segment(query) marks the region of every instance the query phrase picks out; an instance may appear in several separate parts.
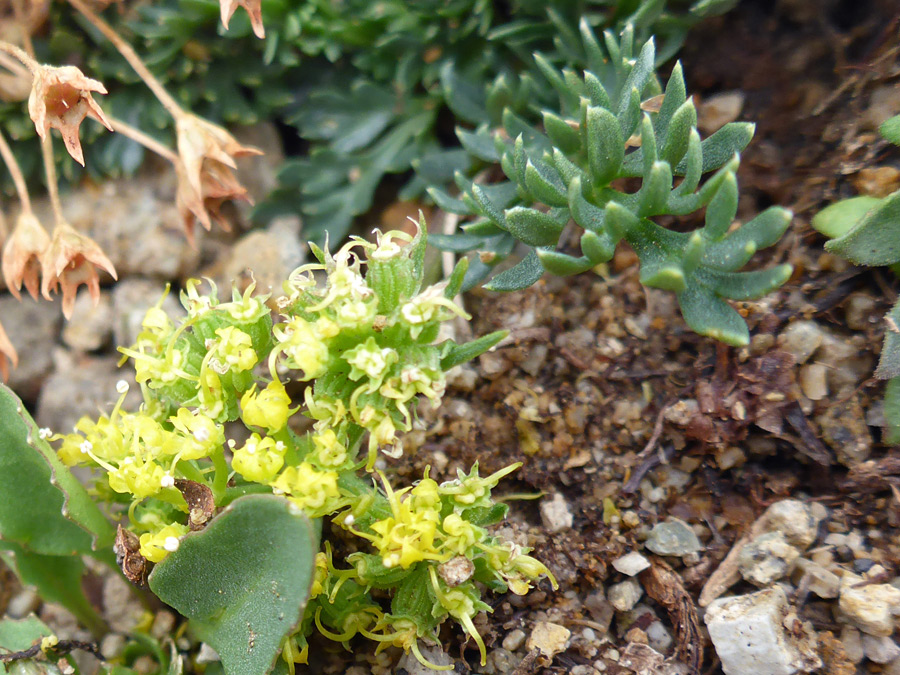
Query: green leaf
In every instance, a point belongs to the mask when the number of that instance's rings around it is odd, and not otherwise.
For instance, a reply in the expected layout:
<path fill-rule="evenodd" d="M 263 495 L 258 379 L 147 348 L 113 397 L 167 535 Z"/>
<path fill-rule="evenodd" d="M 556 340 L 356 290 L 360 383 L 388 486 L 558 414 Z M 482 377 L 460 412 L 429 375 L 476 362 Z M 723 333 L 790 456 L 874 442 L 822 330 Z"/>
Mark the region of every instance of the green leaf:
<path fill-rule="evenodd" d="M 559 218 L 555 218 L 551 215 L 531 208 L 516 206 L 506 212 L 506 224 L 509 232 L 519 240 L 531 246 L 550 246 L 556 244 L 565 226 L 565 219 L 561 223 Z"/>
<path fill-rule="evenodd" d="M 465 80 L 459 76 L 452 61 L 447 61 L 441 69 L 440 74 L 440 80 L 444 95 L 444 100 L 448 106 L 457 117 L 465 121 L 475 124 L 481 123 L 489 116 L 485 104 L 485 92 L 484 88 L 473 82 Z"/>
<path fill-rule="evenodd" d="M 737 312 L 724 300 L 715 295 L 712 291 L 693 283 L 677 296 L 684 319 L 694 332 L 713 338 L 734 346 L 745 346 L 749 344 L 749 331 L 746 324 Z"/>
<path fill-rule="evenodd" d="M 489 163 L 495 163 L 500 161 L 500 156 L 496 149 L 493 137 L 485 126 L 480 128 L 475 132 L 470 132 L 458 127 L 455 132 L 465 150 L 475 157 Z"/>
<path fill-rule="evenodd" d="M 751 123 L 733 122 L 725 125 L 701 143 L 702 155 L 702 173 L 718 169 L 724 165 L 747 146 L 752 139 L 755 131 L 755 125 Z M 681 175 L 685 173 L 687 166 L 687 160 L 682 160 L 675 169 L 675 175 Z"/>
<path fill-rule="evenodd" d="M 529 159 L 526 165 L 525 176 L 525 184 L 532 196 L 535 200 L 552 207 L 561 207 L 568 205 L 567 190 L 557 172 L 541 162 L 536 163 Z"/>
<path fill-rule="evenodd" d="M 469 361 L 489 350 L 509 334 L 508 330 L 499 330 L 463 344 L 457 344 L 450 339 L 440 345 L 442 352 L 440 363 L 442 370 L 447 371 L 455 366 Z"/>
<path fill-rule="evenodd" d="M 622 130 L 616 117 L 606 109 L 592 106 L 587 108 L 586 117 L 586 140 L 588 161 L 592 179 L 595 185 L 600 186 L 606 185 L 616 177 L 621 167 L 624 156 L 624 142 Z"/>
<path fill-rule="evenodd" d="M 541 248 L 537 249 L 538 256 L 544 269 L 552 274 L 560 276 L 568 276 L 584 272 L 592 268 L 595 264 L 586 256 L 582 256 L 577 258 L 561 252 L 549 249 Z"/>
<path fill-rule="evenodd" d="M 889 380 L 885 390 L 884 407 L 885 416 L 888 426 L 885 436 L 886 443 L 895 444 L 900 443 L 900 377 L 894 377 Z"/>
<path fill-rule="evenodd" d="M 484 288 L 491 291 L 513 291 L 528 288 L 539 280 L 544 271 L 537 253 L 533 249 L 526 257 L 514 266 L 494 276 Z"/>
<path fill-rule="evenodd" d="M 884 138 L 893 144 L 900 146 L 900 115 L 895 115 L 884 122 L 879 126 L 879 131 L 883 138 Z"/>
<path fill-rule="evenodd" d="M 888 265 L 900 262 L 900 190 L 883 199 L 881 204 L 871 211 L 847 234 L 826 243 L 826 250 L 839 255 L 857 264 L 872 266 Z"/>
<path fill-rule="evenodd" d="M 838 238 L 845 235 L 857 225 L 869 211 L 880 205 L 884 200 L 880 198 L 863 195 L 842 200 L 830 205 L 817 213 L 811 220 L 811 226 L 822 234 L 832 239 Z"/>
<path fill-rule="evenodd" d="M 53 631 L 33 614 L 24 618 L 16 620 L 7 618 L 0 620 L 0 653 L 24 651 L 43 638 L 53 636 Z M 8 666 L 0 661 L 0 674 L 5 674 L 12 671 L 21 672 L 11 664 Z"/>
<path fill-rule="evenodd" d="M 702 279 L 704 284 L 710 288 L 719 296 L 736 300 L 749 300 L 759 298 L 771 292 L 785 283 L 794 270 L 791 265 L 783 264 L 771 268 L 746 272 L 722 272 L 707 269 L 697 273 L 698 279 Z"/>
<path fill-rule="evenodd" d="M 730 172 L 722 182 L 706 209 L 704 233 L 711 242 L 720 241 L 728 231 L 737 213 L 738 199 L 738 189 L 736 177 Z"/>
<path fill-rule="evenodd" d="M 72 555 L 90 552 L 92 547 L 99 548 L 112 545 L 114 530 L 82 485 L 58 459 L 55 452 L 40 436 L 39 430 L 19 399 L 7 386 L 0 384 L 0 540 L 11 541 L 33 552 L 48 555 Z"/>
<path fill-rule="evenodd" d="M 79 621 L 96 635 L 102 635 L 106 629 L 104 621 L 90 603 L 82 589 L 82 578 L 85 568 L 80 556 L 43 555 L 30 552 L 10 542 L 0 542 L 0 556 L 14 570 L 23 584 L 35 586 L 44 601 L 59 603 L 68 609 Z"/>
<path fill-rule="evenodd" d="M 756 251 L 776 243 L 790 224 L 793 215 L 791 211 L 780 207 L 770 207 L 736 230 L 731 232 L 723 239 L 708 246 L 702 262 L 705 266 L 726 271 L 735 271 L 747 263 Z"/>
<path fill-rule="evenodd" d="M 898 301 L 886 316 L 887 327 L 879 363 L 874 375 L 881 379 L 890 379 L 900 377 L 900 301 Z"/>
<path fill-rule="evenodd" d="M 697 115 L 692 100 L 687 100 L 675 111 L 667 128 L 663 146 L 659 153 L 659 157 L 674 167 L 681 161 L 688 149 L 691 131 L 697 126 Z"/>
<path fill-rule="evenodd" d="M 587 258 L 591 260 L 593 264 L 600 264 L 611 260 L 615 252 L 616 244 L 606 232 L 598 233 L 590 231 L 585 231 L 582 235 L 580 242 L 581 249 Z"/>
<path fill-rule="evenodd" d="M 237 499 L 203 530 L 185 536 L 178 549 L 155 567 L 149 579 L 150 588 L 157 596 L 189 619 L 198 637 L 212 646 L 220 656 L 226 672 L 232 675 L 263 675 L 272 669 L 283 639 L 295 629 L 302 617 L 312 581 L 319 536 L 309 519 L 287 500 L 270 495 L 249 495 Z"/>
<path fill-rule="evenodd" d="M 544 110 L 543 115 L 544 128 L 553 145 L 564 153 L 570 155 L 575 155 L 581 151 L 581 139 L 577 129 L 572 127 L 567 121 L 551 112 Z"/>

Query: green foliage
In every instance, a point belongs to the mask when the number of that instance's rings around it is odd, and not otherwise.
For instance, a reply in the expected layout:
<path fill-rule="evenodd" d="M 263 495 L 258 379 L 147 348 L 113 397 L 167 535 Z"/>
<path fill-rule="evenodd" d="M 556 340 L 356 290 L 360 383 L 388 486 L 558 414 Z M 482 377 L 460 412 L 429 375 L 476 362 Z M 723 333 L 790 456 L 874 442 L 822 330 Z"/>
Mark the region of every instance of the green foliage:
<path fill-rule="evenodd" d="M 6 385 L 0 384 L 0 540 L 13 542 L 37 554 L 64 556 L 91 552 L 93 547 L 98 548 L 111 545 L 115 533 L 81 484 L 60 461 L 18 398 Z"/>
<path fill-rule="evenodd" d="M 870 266 L 894 266 L 900 263 L 900 190 L 882 198 L 862 196 L 840 201 L 825 208 L 812 219 L 811 225 L 823 234 L 833 238 L 824 245 L 827 250 L 843 257 L 856 264 Z M 885 318 L 887 329 L 878 367 L 875 372 L 876 377 L 888 380 L 885 397 L 885 414 L 888 424 L 885 440 L 891 443 L 900 443 L 900 326 L 900 302 L 897 302 Z M 900 147 L 900 114 L 884 122 L 879 129 L 882 137 Z"/>
<path fill-rule="evenodd" d="M 25 618 L 17 620 L 7 619 L 0 620 L 0 653 L 19 652 L 28 649 L 35 642 L 53 635 L 51 629 L 35 616 L 31 615 Z M 17 672 L 20 667 L 0 661 L 0 675 Z M 55 671 L 47 671 L 49 674 Z M 54 672 L 59 673 L 58 669 Z"/>
<path fill-rule="evenodd" d="M 686 92 L 680 65 L 675 66 L 664 92 L 654 73 L 655 48 L 653 39 L 640 44 L 629 26 L 617 40 L 608 30 L 600 42 L 587 22 L 581 21 L 579 37 L 571 36 L 570 52 L 583 54 L 587 69 L 581 75 L 568 67 L 559 69 L 540 53 L 534 59 L 545 80 L 556 92 L 556 101 L 515 109 L 504 107 L 500 131 L 484 123 L 472 131 L 460 128 L 456 131 L 467 152 L 483 163 L 498 162 L 507 180 L 488 184 L 457 174 L 458 199 L 435 187 L 429 191 L 442 208 L 477 219 L 463 227 L 463 237 L 432 237 L 433 243 L 456 250 L 474 249 L 491 254 L 493 265 L 508 256 L 517 240 L 534 249 L 519 264 L 495 277 L 486 287 L 492 290 L 512 290 L 532 285 L 545 270 L 561 275 L 576 274 L 611 259 L 620 240 L 628 241 L 640 259 L 642 284 L 675 292 L 685 319 L 694 331 L 738 346 L 749 343 L 747 325 L 727 301 L 760 298 L 785 282 L 792 271 L 788 264 L 751 272 L 739 272 L 756 251 L 776 243 L 790 222 L 790 212 L 773 206 L 740 227 L 733 227 L 738 201 L 737 154 L 752 139 L 753 125 L 731 122 L 702 142 L 696 127 L 697 114 Z M 667 215 L 686 216 L 705 207 L 705 226 L 692 232 L 671 231 L 650 219 Z M 577 254 L 560 238 L 571 219 L 580 227 Z M 490 273 L 490 265 L 474 265 L 464 286 L 472 286 Z M 497 99 L 506 82 L 497 81 L 485 100 Z M 624 179 L 639 179 L 640 188 L 628 192 Z M 523 78 L 520 87 L 531 89 L 532 80 Z M 716 172 L 701 185 L 702 174 Z"/>
<path fill-rule="evenodd" d="M 205 530 L 186 536 L 179 549 L 153 570 L 148 583 L 154 593 L 189 619 L 197 636 L 217 650 L 227 673 L 266 673 L 272 668 L 283 641 L 296 627 L 302 617 L 312 581 L 318 536 L 308 518 L 285 499 L 267 495 L 254 495 L 240 498 L 227 507 Z"/>
<path fill-rule="evenodd" d="M 36 586 L 44 598 L 62 603 L 87 626 L 97 632 L 103 623 L 84 595 L 80 582 L 85 568 L 79 555 L 92 554 L 109 561 L 110 555 L 96 552 L 112 544 L 113 530 L 83 486 L 60 461 L 18 398 L 8 387 L 0 383 L 0 555 L 19 575 L 23 582 Z"/>
<path fill-rule="evenodd" d="M 505 336 L 505 330 L 462 344 L 437 341 L 441 322 L 466 314 L 454 303 L 466 271 L 464 259 L 447 281 L 424 287 L 426 234 L 422 228 L 414 237 L 401 232 L 378 233 L 375 244 L 355 237 L 334 253 L 311 245 L 317 261 L 294 270 L 276 302 L 279 318 L 275 323 L 265 297 L 253 297 L 253 287 L 220 304 L 214 291 L 203 295 L 192 280 L 181 297 L 188 315 L 176 324 L 157 306 L 148 311 L 135 347 L 121 350 L 133 359 L 145 402 L 136 414 L 121 409 L 127 386 L 117 387 L 123 397 L 109 415 L 78 421 L 75 433 L 57 436 L 61 461 L 100 469 L 95 489 L 99 498 L 120 506 L 129 516 L 116 541 L 128 578 L 141 581 L 151 563 L 150 588 L 189 619 L 193 632 L 220 652 L 226 673 L 268 673 L 279 650 L 287 663 L 307 663 L 308 636 L 315 631 L 344 644 L 357 634 L 411 650 L 422 660 L 418 640 L 435 640 L 438 626 L 450 617 L 475 639 L 485 660 L 485 646 L 471 619 L 489 606 L 481 600 L 482 588 L 525 594 L 534 580 L 550 572 L 524 549 L 494 536 L 486 528 L 506 516 L 506 505 L 494 503 L 490 492 L 517 464 L 482 478 L 477 466 L 440 485 L 426 474 L 416 485 L 395 491 L 379 471 L 380 485 L 357 475 L 361 466 L 372 472 L 379 453 L 398 458 L 403 451 L 402 432 L 410 432 L 420 397 L 438 405 L 446 388 L 446 370 L 481 354 Z M 333 560 L 329 542 L 317 549 L 322 517 L 362 540 L 344 566 Z M 287 421 L 301 410 L 316 422 L 303 434 Z M 468 573 L 452 583 L 446 579 L 443 566 L 455 559 Z"/>

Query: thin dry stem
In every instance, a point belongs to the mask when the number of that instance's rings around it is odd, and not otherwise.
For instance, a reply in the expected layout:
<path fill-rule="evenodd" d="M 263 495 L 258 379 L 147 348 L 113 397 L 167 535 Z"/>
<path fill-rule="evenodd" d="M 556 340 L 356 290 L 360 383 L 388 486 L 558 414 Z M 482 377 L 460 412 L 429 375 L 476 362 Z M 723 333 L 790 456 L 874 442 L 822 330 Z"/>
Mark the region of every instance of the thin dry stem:
<path fill-rule="evenodd" d="M 18 76 L 30 75 L 32 72 L 17 59 L 9 55 L 8 53 L 0 51 L 0 65 Z"/>
<path fill-rule="evenodd" d="M 140 130 L 119 119 L 107 116 L 107 119 L 110 123 L 115 131 L 137 142 L 146 148 L 175 164 L 178 160 L 178 155 L 171 149 Z"/>
<path fill-rule="evenodd" d="M 35 58 L 35 53 L 29 31 L 25 29 L 27 24 L 25 14 L 25 9 L 22 3 L 22 0 L 14 0 L 12 2 L 16 19 L 19 24 L 22 28 L 22 41 L 25 52 L 31 57 Z"/>
<path fill-rule="evenodd" d="M 23 211 L 28 212 L 32 211 L 29 193 L 23 175 L 16 159 L 1 131 L 0 134 L 0 154 L 10 173 L 14 183 L 17 194 L 22 206 Z"/>
<path fill-rule="evenodd" d="M 128 42 L 123 39 L 112 27 L 96 14 L 81 0 L 67 0 L 74 7 L 112 43 L 128 62 L 138 75 L 172 116 L 177 119 L 183 117 L 186 113 L 146 66 Z"/>
<path fill-rule="evenodd" d="M 0 40 L 0 51 L 4 52 L 14 57 L 27 68 L 34 75 L 40 67 L 40 64 L 33 58 L 27 54 L 24 50 L 13 44 L 5 41 Z"/>
<path fill-rule="evenodd" d="M 57 227 L 65 223 L 59 195 L 59 191 L 57 175 L 53 154 L 52 141 L 51 137 L 48 133 L 41 141 L 42 154 L 44 163 L 48 190 Z"/>

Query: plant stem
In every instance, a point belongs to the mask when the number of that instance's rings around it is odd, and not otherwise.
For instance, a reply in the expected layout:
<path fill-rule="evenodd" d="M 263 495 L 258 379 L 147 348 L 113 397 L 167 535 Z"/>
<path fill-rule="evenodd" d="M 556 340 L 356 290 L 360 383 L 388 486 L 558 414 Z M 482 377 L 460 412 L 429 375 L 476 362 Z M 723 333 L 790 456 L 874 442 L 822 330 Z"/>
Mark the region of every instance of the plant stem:
<path fill-rule="evenodd" d="M 7 52 L 0 51 L 0 65 L 16 75 L 21 77 L 26 75 L 30 76 L 32 72 L 17 59 L 11 56 Z"/>
<path fill-rule="evenodd" d="M 57 227 L 58 226 L 65 224 L 59 194 L 58 180 L 53 153 L 52 138 L 48 133 L 41 141 L 41 146 L 48 191 Z"/>
<path fill-rule="evenodd" d="M 22 31 L 21 33 L 23 46 L 27 54 L 33 59 L 35 55 L 30 33 L 27 29 L 27 23 L 25 13 L 25 8 L 22 0 L 14 0 L 12 2 L 16 19 Z"/>
<path fill-rule="evenodd" d="M 178 162 L 178 157 L 175 152 L 147 134 L 123 121 L 107 115 L 107 119 L 115 131 L 137 142 L 141 145 L 173 163 Z"/>
<path fill-rule="evenodd" d="M 26 67 L 35 76 L 41 66 L 35 59 L 31 57 L 23 50 L 14 44 L 0 40 L 0 51 L 4 52 L 14 57 Z"/>
<path fill-rule="evenodd" d="M 220 450 L 212 454 L 211 457 L 215 470 L 212 488 L 215 503 L 219 505 L 224 497 L 226 492 L 229 473 L 229 468 L 224 454 L 224 450 Z"/>
<path fill-rule="evenodd" d="M 112 43 L 170 114 L 177 120 L 187 114 L 146 66 L 128 42 L 123 39 L 112 27 L 96 14 L 81 0 L 67 0 L 74 7 Z"/>
<path fill-rule="evenodd" d="M 29 193 L 21 170 L 11 149 L 2 133 L 0 133 L 0 155 L 5 163 L 10 173 L 14 183 L 16 191 L 22 207 L 23 212 L 30 213 L 32 210 Z"/>

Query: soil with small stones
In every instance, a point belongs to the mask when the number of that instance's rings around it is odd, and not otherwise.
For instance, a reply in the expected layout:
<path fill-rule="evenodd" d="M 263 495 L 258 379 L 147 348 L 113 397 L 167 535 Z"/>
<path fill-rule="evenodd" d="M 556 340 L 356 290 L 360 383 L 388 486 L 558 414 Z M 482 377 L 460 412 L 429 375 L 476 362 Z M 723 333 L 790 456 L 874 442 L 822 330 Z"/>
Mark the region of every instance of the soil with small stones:
<path fill-rule="evenodd" d="M 697 596 L 735 544 L 771 503 L 790 498 L 821 505 L 828 512 L 812 549 L 848 572 L 863 573 L 878 564 L 884 582 L 900 576 L 900 452 L 883 444 L 882 383 L 872 377 L 884 332 L 882 317 L 897 299 L 898 280 L 887 271 L 857 268 L 823 251 L 824 239 L 808 226 L 813 214 L 838 198 L 900 187 L 881 184 L 865 169 L 900 166 L 900 153 L 875 133 L 880 106 L 900 113 L 900 12 L 893 0 L 744 0 L 734 11 L 694 28 L 680 56 L 698 104 L 722 92 L 740 92 L 745 99 L 739 119 L 756 121 L 756 137 L 741 158 L 739 219 L 745 221 L 774 203 L 795 210 L 794 224 L 779 244 L 755 257 L 763 264 L 792 263 L 796 272 L 784 287 L 761 301 L 736 305 L 751 327 L 752 345 L 743 349 L 725 347 L 691 333 L 679 316 L 673 295 L 641 287 L 634 253 L 622 246 L 604 273 L 545 280 L 525 291 L 503 295 L 476 292 L 464 298 L 475 335 L 507 327 L 511 337 L 454 379 L 439 410 L 422 412 L 425 426 L 407 439 L 408 456 L 389 467 L 413 481 L 427 468 L 440 481 L 478 461 L 482 476 L 519 461 L 522 467 L 502 485 L 513 509 L 504 533 L 529 545 L 560 581 L 557 592 L 545 580 L 527 596 L 485 596 L 494 612 L 475 621 L 488 643 L 489 666 L 477 666 L 477 648 L 458 630 L 445 624 L 440 639 L 461 673 L 722 673 L 705 630 Z M 812 596 L 799 584 L 787 587 L 790 602 L 815 633 L 824 674 L 885 672 L 883 666 L 852 659 L 842 644 L 837 602 Z M 608 586 L 626 579 L 610 563 L 630 551 L 642 551 L 652 566 L 638 577 L 647 605 L 674 639 L 658 663 L 646 650 L 648 620 L 611 612 L 603 597 Z M 349 653 L 324 640 L 315 640 L 310 672 L 399 673 L 394 650 L 376 657 L 363 641 Z M 699 555 L 660 559 L 643 548 L 653 526 L 673 517 L 690 524 L 704 546 Z M 789 347 L 785 330 L 800 320 L 813 322 L 828 343 L 803 364 Z M 525 639 L 544 621 L 570 630 L 567 647 L 549 657 Z M 827 393 L 810 399 L 803 368 L 818 363 L 825 367 Z M 539 504 L 559 498 L 572 518 L 571 526 L 549 523 Z M 0 568 L 0 610 L 6 607 L 13 585 Z M 740 581 L 728 593 L 751 593 L 757 588 Z M 703 222 L 697 219 L 665 225 L 692 229 Z M 844 535 L 844 544 L 825 544 L 829 534 Z"/>

